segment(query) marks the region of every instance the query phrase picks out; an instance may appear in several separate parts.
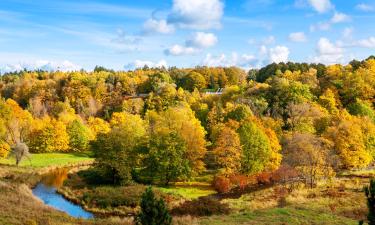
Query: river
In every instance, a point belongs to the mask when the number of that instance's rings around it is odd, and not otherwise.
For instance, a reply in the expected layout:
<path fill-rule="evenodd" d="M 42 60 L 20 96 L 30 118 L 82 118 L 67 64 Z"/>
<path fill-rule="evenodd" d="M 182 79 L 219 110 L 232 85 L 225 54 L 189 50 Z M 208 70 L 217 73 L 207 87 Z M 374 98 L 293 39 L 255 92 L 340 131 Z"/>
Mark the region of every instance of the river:
<path fill-rule="evenodd" d="M 60 168 L 62 169 L 57 169 L 43 176 L 42 180 L 33 188 L 32 193 L 46 204 L 66 213 L 73 217 L 80 218 L 89 219 L 94 217 L 93 214 L 85 210 L 80 206 L 73 203 L 64 198 L 61 194 L 57 193 L 57 188 L 61 187 L 64 181 L 67 177 L 69 169 L 67 168 Z"/>

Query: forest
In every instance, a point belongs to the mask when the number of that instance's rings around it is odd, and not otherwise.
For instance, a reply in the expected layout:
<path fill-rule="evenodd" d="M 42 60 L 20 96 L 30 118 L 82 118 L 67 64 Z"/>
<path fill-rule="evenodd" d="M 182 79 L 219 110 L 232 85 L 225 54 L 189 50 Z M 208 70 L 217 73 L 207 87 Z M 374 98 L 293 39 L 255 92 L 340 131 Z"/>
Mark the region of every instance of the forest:
<path fill-rule="evenodd" d="M 86 204 L 101 208 L 140 205 L 138 200 L 133 204 L 113 201 L 120 198 L 115 190 L 130 192 L 138 185 L 155 187 L 156 195 L 168 202 L 165 192 L 159 191 L 158 187 L 168 189 L 182 183 L 205 183 L 221 196 L 245 192 L 249 186 L 273 187 L 281 183 L 276 200 L 278 205 L 286 201 L 285 189 L 294 189 L 297 183 L 304 185 L 306 189 L 316 189 L 323 183 L 332 185 L 340 174 L 367 170 L 375 164 L 375 56 L 362 61 L 353 60 L 347 65 L 331 65 L 300 63 L 274 63 L 259 69 L 247 71 L 236 67 L 154 68 L 145 67 L 132 71 L 115 71 L 98 66 L 91 72 L 82 70 L 73 72 L 22 71 L 3 74 L 0 78 L 0 158 L 12 158 L 12 164 L 28 164 L 29 156 L 52 153 L 88 154 L 95 160 L 89 169 L 70 176 L 67 186 L 71 188 L 70 195 L 81 193 Z M 190 201 L 191 205 L 167 206 L 173 215 L 197 215 L 193 208 L 199 208 L 199 204 L 216 205 L 220 212 L 214 210 L 205 216 L 226 214 L 227 204 L 200 197 L 201 202 Z M 363 213 L 349 218 L 357 220 L 363 219 Z M 113 198 L 104 203 L 107 194 Z M 86 185 L 86 193 L 82 194 L 82 187 Z M 362 191 L 359 195 L 366 199 Z"/>

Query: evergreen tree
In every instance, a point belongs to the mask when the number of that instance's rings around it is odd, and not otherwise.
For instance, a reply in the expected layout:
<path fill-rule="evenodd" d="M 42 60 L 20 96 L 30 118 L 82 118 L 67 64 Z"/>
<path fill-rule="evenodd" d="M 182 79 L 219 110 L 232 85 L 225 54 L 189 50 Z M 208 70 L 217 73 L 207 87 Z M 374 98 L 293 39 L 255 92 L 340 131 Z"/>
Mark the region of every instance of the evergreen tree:
<path fill-rule="evenodd" d="M 142 196 L 141 203 L 141 211 L 136 217 L 136 224 L 139 225 L 168 225 L 172 224 L 172 217 L 170 216 L 168 211 L 163 200 L 161 199 L 156 199 L 153 192 L 151 187 L 148 187 Z"/>

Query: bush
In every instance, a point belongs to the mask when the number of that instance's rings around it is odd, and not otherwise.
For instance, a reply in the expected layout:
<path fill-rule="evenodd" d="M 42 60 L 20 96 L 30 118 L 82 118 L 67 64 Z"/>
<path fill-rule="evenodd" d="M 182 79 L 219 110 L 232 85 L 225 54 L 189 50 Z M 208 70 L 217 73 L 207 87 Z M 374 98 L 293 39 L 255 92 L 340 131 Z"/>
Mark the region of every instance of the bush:
<path fill-rule="evenodd" d="M 218 200 L 211 198 L 206 197 L 202 197 L 191 201 L 186 201 L 182 204 L 171 211 L 172 215 L 182 215 L 199 216 L 203 216 L 220 215 L 227 214 L 230 212 L 229 207 L 227 204 L 223 204 Z"/>
<path fill-rule="evenodd" d="M 280 167 L 280 168 L 273 172 L 271 180 L 276 183 L 284 183 L 292 179 L 297 178 L 298 178 L 299 174 L 295 169 L 289 166 L 285 165 L 284 165 Z"/>
<path fill-rule="evenodd" d="M 229 191 L 230 191 L 232 185 L 230 179 L 227 178 L 222 176 L 218 176 L 214 178 L 213 183 L 212 185 L 215 190 L 220 193 L 225 193 Z"/>
<path fill-rule="evenodd" d="M 268 172 L 263 172 L 258 174 L 256 179 L 257 179 L 258 184 L 263 185 L 267 185 L 271 183 L 272 173 Z"/>
<path fill-rule="evenodd" d="M 231 184 L 235 186 L 241 188 L 239 189 L 244 190 L 247 185 L 249 185 L 250 182 L 251 184 L 251 179 L 248 177 L 244 175 L 233 175 L 229 177 Z"/>
<path fill-rule="evenodd" d="M 83 197 L 82 195 L 82 200 L 88 203 L 88 205 L 95 206 L 102 208 L 124 206 L 126 206 L 134 208 L 140 204 L 142 193 L 146 190 L 145 186 L 139 185 L 134 186 L 118 187 L 98 187 L 88 190 L 84 190 Z"/>

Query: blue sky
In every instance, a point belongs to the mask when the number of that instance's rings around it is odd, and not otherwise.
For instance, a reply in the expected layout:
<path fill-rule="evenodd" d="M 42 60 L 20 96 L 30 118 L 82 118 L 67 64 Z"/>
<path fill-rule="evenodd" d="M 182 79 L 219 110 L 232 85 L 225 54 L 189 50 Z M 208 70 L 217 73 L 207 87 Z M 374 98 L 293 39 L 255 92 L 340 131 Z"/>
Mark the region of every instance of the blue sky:
<path fill-rule="evenodd" d="M 301 62 L 346 63 L 354 58 L 363 59 L 375 53 L 375 0 L 215 0 L 141 0 L 137 1 L 123 0 L 113 0 L 109 1 L 91 0 L 78 1 L 72 0 L 0 0 L 0 73 L 25 68 L 31 69 L 38 68 L 47 69 L 74 70 L 82 68 L 92 70 L 96 64 L 117 70 L 130 69 L 148 64 L 150 66 L 168 66 L 189 67 L 197 65 L 220 66 L 236 65 L 245 68 L 256 68 L 272 62 L 293 61 Z"/>

